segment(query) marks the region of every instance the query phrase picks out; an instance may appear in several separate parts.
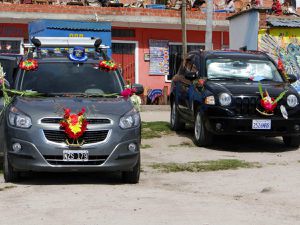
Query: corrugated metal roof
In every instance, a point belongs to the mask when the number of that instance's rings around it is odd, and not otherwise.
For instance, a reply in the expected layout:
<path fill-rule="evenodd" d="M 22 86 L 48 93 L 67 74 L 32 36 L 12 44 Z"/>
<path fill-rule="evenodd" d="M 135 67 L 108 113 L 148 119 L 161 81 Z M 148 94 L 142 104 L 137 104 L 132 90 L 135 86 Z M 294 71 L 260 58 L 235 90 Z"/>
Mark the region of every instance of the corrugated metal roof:
<path fill-rule="evenodd" d="M 110 32 L 111 30 L 111 28 L 109 24 L 103 23 L 102 24 L 93 22 L 89 22 L 71 21 L 53 21 L 46 23 L 46 27 L 49 29 L 69 30 L 91 31 L 99 31 L 106 32 L 104 31 Z"/>
<path fill-rule="evenodd" d="M 267 20 L 267 24 L 273 27 L 300 27 L 300 19 L 296 18 L 268 18 Z"/>

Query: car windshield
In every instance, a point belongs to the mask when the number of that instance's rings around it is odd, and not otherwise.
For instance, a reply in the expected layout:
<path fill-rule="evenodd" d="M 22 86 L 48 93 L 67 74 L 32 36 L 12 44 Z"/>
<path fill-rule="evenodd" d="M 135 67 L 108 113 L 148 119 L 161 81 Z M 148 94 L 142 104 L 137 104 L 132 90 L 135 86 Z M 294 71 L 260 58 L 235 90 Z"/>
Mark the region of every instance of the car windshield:
<path fill-rule="evenodd" d="M 120 93 L 122 89 L 121 82 L 116 72 L 112 71 L 108 72 L 99 69 L 97 64 L 85 63 L 80 64 L 76 63 L 61 62 L 61 63 L 56 62 L 54 63 L 40 63 L 37 70 L 24 72 L 22 76 L 20 90 L 31 90 L 36 91 L 40 93 L 57 93 L 55 94 L 64 93 L 74 93 L 97 94 L 101 95 L 106 94 Z"/>
<path fill-rule="evenodd" d="M 277 69 L 271 61 L 264 60 L 248 59 L 229 59 L 219 58 L 217 59 L 208 59 L 206 62 L 208 79 L 231 79 L 244 80 L 261 81 L 266 80 L 271 81 L 282 82 L 283 80 L 280 74 Z"/>

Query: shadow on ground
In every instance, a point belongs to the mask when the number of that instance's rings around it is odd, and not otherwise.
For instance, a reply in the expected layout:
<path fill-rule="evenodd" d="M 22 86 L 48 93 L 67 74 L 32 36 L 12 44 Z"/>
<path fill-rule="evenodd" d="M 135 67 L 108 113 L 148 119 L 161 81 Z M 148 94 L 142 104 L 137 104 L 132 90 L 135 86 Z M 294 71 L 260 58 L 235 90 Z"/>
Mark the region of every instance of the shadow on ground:
<path fill-rule="evenodd" d="M 122 181 L 121 173 L 114 172 L 83 173 L 47 173 L 27 172 L 25 173 L 21 173 L 21 176 L 16 184 L 25 185 L 67 185 L 92 184 L 115 185 L 119 185 L 124 184 Z M 0 174 L 1 176 L 3 165 L 3 159 L 4 158 L 0 157 Z"/>
<path fill-rule="evenodd" d="M 21 175 L 20 181 L 16 182 L 19 184 L 30 185 L 68 185 L 95 184 L 114 185 L 118 185 L 123 184 L 122 179 L 120 173 L 64 173 L 42 173 L 30 172 Z"/>
<path fill-rule="evenodd" d="M 213 139 L 213 144 L 206 149 L 209 149 L 221 151 L 244 152 L 268 152 L 273 153 L 289 151 L 297 150 L 297 148 L 290 148 L 285 146 L 283 142 L 281 137 L 273 138 L 275 137 L 267 137 L 245 136 L 240 135 L 230 136 L 219 136 L 215 135 Z M 194 132 L 192 128 L 188 127 L 183 131 L 177 132 L 177 135 L 188 138 L 193 140 L 193 132 Z"/>

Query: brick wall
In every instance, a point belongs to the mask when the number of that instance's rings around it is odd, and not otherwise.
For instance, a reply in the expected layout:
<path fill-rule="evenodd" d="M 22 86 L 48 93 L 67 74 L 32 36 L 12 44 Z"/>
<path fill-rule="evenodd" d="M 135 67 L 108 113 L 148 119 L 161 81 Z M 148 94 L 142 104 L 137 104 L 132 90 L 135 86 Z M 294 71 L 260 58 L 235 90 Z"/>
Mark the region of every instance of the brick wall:
<path fill-rule="evenodd" d="M 266 7 L 271 7 L 273 3 L 273 0 L 263 0 L 263 6 Z"/>
<path fill-rule="evenodd" d="M 1 4 L 0 12 L 29 12 L 36 13 L 34 12 L 43 13 L 49 13 L 68 14 L 72 14 L 76 13 L 83 14 L 93 14 L 97 13 L 99 15 L 113 15 L 134 16 L 138 16 L 136 17 L 145 16 L 168 17 L 180 17 L 180 11 L 174 10 L 144 9 L 146 8 L 119 8 L 101 7 L 79 6 L 44 5 L 24 4 Z M 187 11 L 187 18 L 198 19 L 205 19 L 205 13 L 197 11 Z M 225 20 L 231 14 L 223 13 L 214 13 L 214 20 Z"/>

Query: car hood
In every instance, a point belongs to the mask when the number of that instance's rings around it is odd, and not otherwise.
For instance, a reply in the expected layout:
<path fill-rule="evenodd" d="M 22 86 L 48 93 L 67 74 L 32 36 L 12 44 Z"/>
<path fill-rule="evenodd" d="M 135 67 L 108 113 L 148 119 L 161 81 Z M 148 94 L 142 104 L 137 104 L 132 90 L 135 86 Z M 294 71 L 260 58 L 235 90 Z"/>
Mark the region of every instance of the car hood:
<path fill-rule="evenodd" d="M 230 93 L 233 95 L 259 95 L 259 93 L 258 82 L 235 81 L 234 81 L 207 81 L 206 83 L 207 89 L 214 93 L 214 94 L 218 94 L 224 92 Z M 288 93 L 292 93 L 297 94 L 296 90 L 289 84 L 286 83 L 270 82 L 267 83 L 265 82 L 260 83 L 262 84 L 263 91 L 267 90 L 271 97 L 272 96 L 277 96 L 281 93 L 286 90 L 288 90 Z"/>
<path fill-rule="evenodd" d="M 115 116 L 122 116 L 133 108 L 132 102 L 128 99 L 120 98 L 93 98 L 71 97 L 43 97 L 39 98 L 25 97 L 17 97 L 12 105 L 24 113 L 36 118 L 37 119 L 45 117 L 63 117 L 65 108 L 70 108 L 72 113 L 78 113 L 83 108 L 85 108 L 87 117 L 108 116 L 110 115 Z"/>

